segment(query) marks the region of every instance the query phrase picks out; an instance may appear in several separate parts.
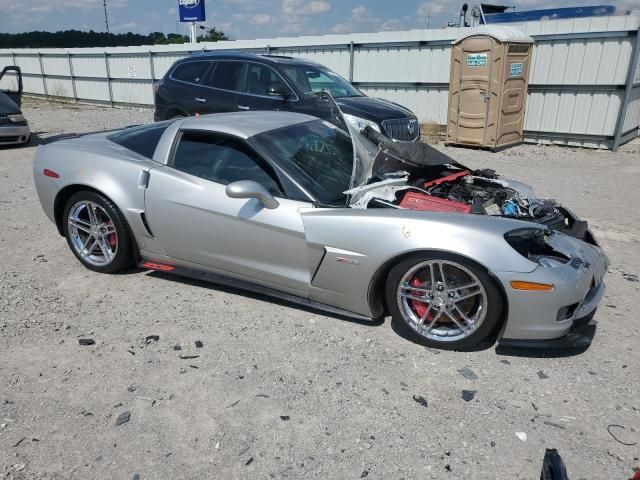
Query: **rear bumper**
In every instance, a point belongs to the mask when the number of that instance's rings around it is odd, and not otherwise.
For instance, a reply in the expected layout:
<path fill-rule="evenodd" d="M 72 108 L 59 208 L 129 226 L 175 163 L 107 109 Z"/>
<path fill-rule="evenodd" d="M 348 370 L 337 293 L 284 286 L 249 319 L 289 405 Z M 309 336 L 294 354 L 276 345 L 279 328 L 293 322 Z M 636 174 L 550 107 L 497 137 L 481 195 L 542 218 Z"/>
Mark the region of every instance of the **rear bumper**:
<path fill-rule="evenodd" d="M 0 145 L 14 145 L 26 143 L 30 137 L 30 129 L 28 125 L 20 125 L 18 126 L 4 126 L 0 127 Z"/>

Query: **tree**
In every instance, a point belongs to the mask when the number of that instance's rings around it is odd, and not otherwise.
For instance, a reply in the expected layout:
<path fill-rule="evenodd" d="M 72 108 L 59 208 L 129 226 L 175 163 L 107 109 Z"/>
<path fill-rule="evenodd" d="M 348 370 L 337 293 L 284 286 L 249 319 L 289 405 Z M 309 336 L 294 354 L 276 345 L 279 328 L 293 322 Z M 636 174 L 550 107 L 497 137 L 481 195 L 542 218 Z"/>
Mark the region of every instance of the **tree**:
<path fill-rule="evenodd" d="M 170 44 L 181 44 L 188 43 L 189 41 L 189 37 L 177 34 L 172 33 L 167 35 L 167 43 Z"/>
<path fill-rule="evenodd" d="M 181 44 L 190 42 L 188 36 L 172 33 L 166 35 L 162 32 L 153 32 L 148 35 L 132 33 L 115 34 L 103 32 L 68 30 L 67 31 L 49 32 L 38 31 L 13 34 L 0 33 L 0 48 L 14 49 L 19 48 L 68 48 L 101 47 L 132 46 L 170 44 Z M 225 33 L 212 27 L 201 39 L 202 41 L 213 42 L 230 39 Z"/>
<path fill-rule="evenodd" d="M 209 29 L 208 33 L 200 37 L 200 41 L 205 42 L 214 42 L 230 40 L 230 39 L 224 32 L 220 31 L 214 27 Z"/>
<path fill-rule="evenodd" d="M 162 32 L 153 32 L 149 34 L 150 39 L 152 40 L 154 44 L 166 44 L 167 40 L 165 34 Z"/>

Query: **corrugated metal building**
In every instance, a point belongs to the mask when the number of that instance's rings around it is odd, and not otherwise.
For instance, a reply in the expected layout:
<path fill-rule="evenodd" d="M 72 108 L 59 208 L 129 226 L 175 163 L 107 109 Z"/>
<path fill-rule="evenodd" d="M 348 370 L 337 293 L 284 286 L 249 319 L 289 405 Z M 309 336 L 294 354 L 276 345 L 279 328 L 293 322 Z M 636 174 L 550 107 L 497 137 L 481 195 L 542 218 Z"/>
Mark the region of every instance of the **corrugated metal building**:
<path fill-rule="evenodd" d="M 536 40 L 525 124 L 526 141 L 537 141 L 602 148 L 611 148 L 638 135 L 640 124 L 640 67 L 638 63 L 640 14 L 633 15 L 553 20 L 512 24 Z M 198 44 L 197 50 L 229 50 L 297 56 L 323 64 L 350 80 L 368 95 L 382 97 L 406 106 L 416 112 L 422 123 L 446 124 L 451 50 L 451 43 L 461 33 L 460 29 L 433 29 L 381 33 L 247 40 Z M 175 60 L 194 51 L 194 45 L 169 45 L 164 46 L 113 48 L 14 50 L 0 50 L 0 65 L 15 64 L 23 68 L 25 91 L 34 94 L 113 104 L 153 105 L 152 81 L 162 77 Z"/>

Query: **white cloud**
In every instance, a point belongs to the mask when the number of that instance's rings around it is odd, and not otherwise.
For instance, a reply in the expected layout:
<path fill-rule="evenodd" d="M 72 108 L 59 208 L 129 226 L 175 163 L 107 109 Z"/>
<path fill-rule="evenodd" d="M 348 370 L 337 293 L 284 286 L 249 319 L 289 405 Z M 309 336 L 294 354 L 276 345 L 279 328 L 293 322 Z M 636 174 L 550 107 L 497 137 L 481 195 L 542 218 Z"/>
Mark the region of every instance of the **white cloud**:
<path fill-rule="evenodd" d="M 443 12 L 444 8 L 444 4 L 436 2 L 429 1 L 425 1 L 417 8 L 416 15 L 424 17 L 429 16 L 435 14 L 439 14 Z"/>
<path fill-rule="evenodd" d="M 386 19 L 377 17 L 364 6 L 360 5 L 351 10 L 351 16 L 344 21 L 333 26 L 329 31 L 332 33 L 342 34 L 360 32 L 369 32 L 397 30 L 403 30 L 408 27 L 401 19 Z"/>
<path fill-rule="evenodd" d="M 353 9 L 352 10 L 352 16 L 355 17 L 362 16 L 366 14 L 368 10 L 367 9 L 367 8 L 362 5 L 361 5 Z"/>
<path fill-rule="evenodd" d="M 249 20 L 249 23 L 256 25 L 267 25 L 272 23 L 275 19 L 271 15 L 265 14 L 258 14 L 254 16 Z"/>
<path fill-rule="evenodd" d="M 284 23 L 276 34 L 282 33 L 291 34 L 299 34 L 303 32 L 309 34 L 315 30 L 309 27 L 309 21 L 313 16 L 328 13 L 331 9 L 331 2 L 324 0 L 281 0 L 281 7 L 282 12 L 281 21 Z"/>
<path fill-rule="evenodd" d="M 398 19 L 390 19 L 383 22 L 380 26 L 380 30 L 385 31 L 399 31 L 406 30 L 410 27 L 402 20 Z"/>
<path fill-rule="evenodd" d="M 130 21 L 132 22 L 128 22 L 121 25 L 117 25 L 115 29 L 115 30 L 124 31 L 131 31 L 137 28 L 137 26 L 138 26 L 136 22 Z"/>
<path fill-rule="evenodd" d="M 0 12 L 14 12 L 18 11 L 36 13 L 48 13 L 54 11 L 58 11 L 78 9 L 85 10 L 92 10 L 102 6 L 102 0 L 33 0 L 29 2 L 20 2 L 13 0 L 0 0 Z M 108 5 L 109 8 L 120 8 L 126 6 L 126 0 L 109 0 Z"/>
<path fill-rule="evenodd" d="M 325 0 L 282 0 L 282 10 L 285 15 L 297 17 L 298 16 L 304 16 L 315 15 L 329 12 L 331 9 L 331 3 Z"/>

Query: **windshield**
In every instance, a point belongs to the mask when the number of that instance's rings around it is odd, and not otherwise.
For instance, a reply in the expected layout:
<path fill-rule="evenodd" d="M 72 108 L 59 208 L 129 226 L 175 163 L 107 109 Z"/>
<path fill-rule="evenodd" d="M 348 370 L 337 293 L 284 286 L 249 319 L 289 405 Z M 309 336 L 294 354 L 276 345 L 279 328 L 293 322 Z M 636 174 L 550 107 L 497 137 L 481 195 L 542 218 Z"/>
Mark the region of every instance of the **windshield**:
<path fill-rule="evenodd" d="M 289 80 L 294 83 L 303 94 L 327 91 L 335 98 L 347 97 L 364 96 L 359 91 L 346 80 L 335 73 L 325 68 L 318 67 L 311 65 L 283 65 L 282 69 Z"/>
<path fill-rule="evenodd" d="M 295 173 L 296 178 L 304 188 L 310 192 L 320 203 L 326 204 L 345 203 L 346 197 L 343 192 L 349 189 L 352 174 L 353 154 L 351 139 L 347 134 L 330 123 L 322 120 L 318 120 L 302 124 L 295 125 L 264 133 L 254 137 L 254 141 L 273 156 L 277 162 L 285 168 Z"/>

